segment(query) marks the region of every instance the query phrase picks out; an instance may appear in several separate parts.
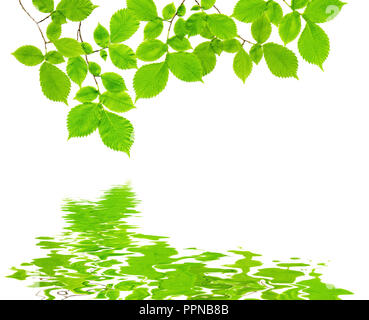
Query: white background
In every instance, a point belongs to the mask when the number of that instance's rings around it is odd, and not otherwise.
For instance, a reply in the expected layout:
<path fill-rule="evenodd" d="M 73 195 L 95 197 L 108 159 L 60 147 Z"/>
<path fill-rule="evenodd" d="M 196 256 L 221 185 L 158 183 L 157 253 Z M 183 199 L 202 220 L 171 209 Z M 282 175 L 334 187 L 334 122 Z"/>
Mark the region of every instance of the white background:
<path fill-rule="evenodd" d="M 368 284 L 369 162 L 368 43 L 367 39 L 369 2 L 365 0 L 349 1 L 337 18 L 323 27 L 331 38 L 331 54 L 322 73 L 319 68 L 300 61 L 299 79 L 282 80 L 272 76 L 262 61 L 244 86 L 232 72 L 232 55 L 226 54 L 219 59 L 216 70 L 204 79 L 205 83 L 185 84 L 172 76 L 166 90 L 155 99 L 138 101 L 137 109 L 126 114 L 136 127 L 136 139 L 130 159 L 124 154 L 111 151 L 102 144 L 97 133 L 86 139 L 67 140 L 65 121 L 69 107 L 48 101 L 42 94 L 38 82 L 38 69 L 22 66 L 9 54 L 21 45 L 28 44 L 43 45 L 36 27 L 20 8 L 17 1 L 1 1 L 1 100 L 1 152 L 0 299 L 34 299 L 34 290 L 25 288 L 22 282 L 4 278 L 10 267 L 34 258 L 40 254 L 36 246 L 35 236 L 57 235 L 63 228 L 60 207 L 64 198 L 94 198 L 113 185 L 131 182 L 141 203 L 143 233 L 171 236 L 172 245 L 220 251 L 240 247 L 260 253 L 271 259 L 282 259 L 297 256 L 315 261 L 331 261 L 325 270 L 324 281 L 355 292 L 354 298 L 369 299 Z M 123 6 L 121 0 L 95 1 L 99 6 L 84 27 L 84 37 L 92 42 L 91 35 L 98 21 L 107 26 L 112 13 Z M 230 14 L 236 1 L 217 0 L 218 8 Z M 134 71 L 124 72 L 127 83 L 131 84 Z M 77 24 L 63 34 L 75 37 Z M 248 35 L 249 26 L 243 25 L 238 32 Z M 23 2 L 40 19 L 29 0 Z M 143 39 L 140 31 L 132 45 Z M 102 62 L 98 56 L 95 61 Z"/>

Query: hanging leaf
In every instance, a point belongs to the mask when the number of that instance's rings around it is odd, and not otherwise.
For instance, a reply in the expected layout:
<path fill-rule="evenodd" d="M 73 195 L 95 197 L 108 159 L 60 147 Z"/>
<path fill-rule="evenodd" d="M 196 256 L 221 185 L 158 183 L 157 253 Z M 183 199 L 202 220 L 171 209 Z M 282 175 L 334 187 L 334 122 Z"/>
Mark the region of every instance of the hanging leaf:
<path fill-rule="evenodd" d="M 98 24 L 98 25 L 94 32 L 94 39 L 97 45 L 103 48 L 107 48 L 109 46 L 110 40 L 110 35 L 107 29 L 100 24 Z"/>
<path fill-rule="evenodd" d="M 235 38 L 237 35 L 237 28 L 235 22 L 229 17 L 225 15 L 221 14 L 211 14 L 213 15 L 209 15 L 207 20 L 208 26 L 211 32 L 217 37 L 224 40 L 231 39 Z"/>
<path fill-rule="evenodd" d="M 301 17 L 299 13 L 295 11 L 291 13 L 286 15 L 282 20 L 282 21 L 279 26 L 279 34 L 284 44 L 287 44 L 291 42 L 296 39 L 299 34 L 301 30 Z"/>
<path fill-rule="evenodd" d="M 119 43 L 127 40 L 135 34 L 139 27 L 139 22 L 133 13 L 126 9 L 121 9 L 114 14 L 111 19 L 110 23 L 111 43 Z"/>
<path fill-rule="evenodd" d="M 167 60 L 168 62 L 168 66 L 171 72 L 179 79 L 183 81 L 189 82 L 202 81 L 202 76 L 203 72 L 200 61 L 197 56 L 191 53 L 183 52 L 173 53 L 168 54 Z"/>
<path fill-rule="evenodd" d="M 69 112 L 67 120 L 67 126 L 69 133 L 69 139 L 75 137 L 85 137 L 93 133 L 98 127 L 100 122 L 102 109 L 98 104 L 92 103 L 85 103 L 75 107 Z"/>
<path fill-rule="evenodd" d="M 41 12 L 46 13 L 51 13 L 54 9 L 54 0 L 32 0 L 33 5 Z"/>
<path fill-rule="evenodd" d="M 44 61 L 44 56 L 41 51 L 41 50 L 36 47 L 30 45 L 26 45 L 19 48 L 13 53 L 13 56 L 21 63 L 27 66 L 34 66 L 38 65 Z"/>
<path fill-rule="evenodd" d="M 253 65 L 250 57 L 247 52 L 243 49 L 241 49 L 236 55 L 234 59 L 233 68 L 236 75 L 245 83 L 246 80 L 250 74 L 251 74 Z"/>
<path fill-rule="evenodd" d="M 307 6 L 304 13 L 304 17 L 311 22 L 318 23 L 323 23 L 331 20 L 337 16 L 345 3 L 338 0 L 312 0 Z"/>
<path fill-rule="evenodd" d="M 127 0 L 127 8 L 133 12 L 139 20 L 144 21 L 151 21 L 157 18 L 158 16 L 157 9 L 155 4 L 153 0 Z"/>
<path fill-rule="evenodd" d="M 109 52 L 111 60 L 114 65 L 120 69 L 128 69 L 137 68 L 137 62 L 135 54 L 131 48 L 123 44 L 113 44 L 109 46 Z"/>
<path fill-rule="evenodd" d="M 88 86 L 80 89 L 77 93 L 74 99 L 84 103 L 91 102 L 95 100 L 99 96 L 99 92 L 96 88 L 89 86 Z"/>
<path fill-rule="evenodd" d="M 111 92 L 115 92 L 115 93 L 127 90 L 124 80 L 119 74 L 111 72 L 109 72 L 101 75 L 101 79 L 106 90 L 110 91 Z"/>
<path fill-rule="evenodd" d="M 238 21 L 249 23 L 254 21 L 258 19 L 265 11 L 267 7 L 267 3 L 263 0 L 240 0 L 236 5 L 234 9 L 233 15 Z"/>
<path fill-rule="evenodd" d="M 136 54 L 137 56 L 140 60 L 149 62 L 158 60 L 161 57 L 167 52 L 168 46 L 161 41 L 156 39 L 152 39 L 154 40 L 147 40 L 140 44 L 137 50 Z"/>
<path fill-rule="evenodd" d="M 94 6 L 90 0 L 61 0 L 56 9 L 62 13 L 68 20 L 75 21 L 77 22 L 85 20 L 92 12 L 96 7 L 97 6 Z"/>
<path fill-rule="evenodd" d="M 263 43 L 267 41 L 269 38 L 272 32 L 272 28 L 271 23 L 266 15 L 262 15 L 262 16 L 253 22 L 251 28 L 253 38 L 259 43 Z"/>
<path fill-rule="evenodd" d="M 75 58 L 71 58 L 68 60 L 67 69 L 67 73 L 71 80 L 81 86 L 87 75 L 88 71 L 88 67 L 86 61 L 81 57 L 77 57 Z"/>
<path fill-rule="evenodd" d="M 84 54 L 84 52 L 82 48 L 81 43 L 74 39 L 70 38 L 62 38 L 55 41 L 54 40 L 54 44 L 58 51 L 64 56 L 69 58 L 76 57 L 77 57 Z"/>
<path fill-rule="evenodd" d="M 134 108 L 136 108 L 135 107 L 130 96 L 125 92 L 110 92 L 108 91 L 106 92 L 100 96 L 100 101 L 101 103 L 112 111 L 122 113 L 122 112 L 126 112 Z"/>

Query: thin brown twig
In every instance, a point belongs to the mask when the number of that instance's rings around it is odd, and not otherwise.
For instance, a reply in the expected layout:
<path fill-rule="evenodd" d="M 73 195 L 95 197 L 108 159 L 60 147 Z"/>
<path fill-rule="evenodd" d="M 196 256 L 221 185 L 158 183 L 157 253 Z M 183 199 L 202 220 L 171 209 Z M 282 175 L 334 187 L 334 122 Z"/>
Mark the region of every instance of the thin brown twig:
<path fill-rule="evenodd" d="M 286 5 L 292 9 L 291 5 L 288 4 L 286 0 L 282 0 Z"/>
<path fill-rule="evenodd" d="M 169 21 L 169 25 L 168 30 L 167 39 L 169 39 L 170 33 L 174 20 L 178 14 L 178 9 L 184 4 L 186 0 L 183 0 L 179 6 L 175 14 L 171 20 Z"/>
<path fill-rule="evenodd" d="M 50 18 L 52 14 L 49 14 L 49 15 L 37 22 L 39 24 L 45 21 L 49 18 Z"/>

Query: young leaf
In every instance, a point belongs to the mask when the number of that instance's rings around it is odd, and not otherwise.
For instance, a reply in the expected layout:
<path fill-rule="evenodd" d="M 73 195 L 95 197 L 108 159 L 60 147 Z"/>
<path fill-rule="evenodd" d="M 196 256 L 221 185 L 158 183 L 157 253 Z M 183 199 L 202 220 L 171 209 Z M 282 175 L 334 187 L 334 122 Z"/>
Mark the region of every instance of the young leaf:
<path fill-rule="evenodd" d="M 161 41 L 156 39 L 152 39 L 154 40 L 147 40 L 140 44 L 137 50 L 136 54 L 139 59 L 143 61 L 147 61 L 148 62 L 157 60 L 161 57 L 167 52 L 168 46 Z"/>
<path fill-rule="evenodd" d="M 92 54 L 94 50 L 93 49 L 91 45 L 92 44 L 90 44 L 86 42 L 82 42 L 81 45 L 83 50 L 86 55 Z"/>
<path fill-rule="evenodd" d="M 133 136 L 134 132 L 132 124 L 128 120 L 113 113 L 105 111 L 102 114 L 101 121 L 98 127 L 101 139 L 105 145 L 113 150 L 118 151 L 124 152 L 128 155 L 130 155 L 130 150 L 133 143 L 134 138 Z"/>
<path fill-rule="evenodd" d="M 84 103 L 91 102 L 95 100 L 98 96 L 99 95 L 99 91 L 95 88 L 90 86 L 88 86 L 80 89 L 77 93 L 74 99 Z"/>
<path fill-rule="evenodd" d="M 216 2 L 216 0 L 201 0 L 201 7 L 205 10 L 211 9 L 215 4 Z"/>
<path fill-rule="evenodd" d="M 132 12 L 127 9 L 121 9 L 114 14 L 111 19 L 110 23 L 111 43 L 119 43 L 127 40 L 135 34 L 139 27 L 139 22 Z"/>
<path fill-rule="evenodd" d="M 227 40 L 223 41 L 223 49 L 225 52 L 232 53 L 237 53 L 242 47 L 241 43 L 236 39 L 230 39 L 232 40 Z"/>
<path fill-rule="evenodd" d="M 180 18 L 181 17 L 185 16 L 186 12 L 186 8 L 184 4 L 183 3 L 178 7 L 177 14 Z"/>
<path fill-rule="evenodd" d="M 233 66 L 234 71 L 237 76 L 245 83 L 246 80 L 250 74 L 251 74 L 253 65 L 250 57 L 246 51 L 242 48 L 235 56 Z"/>
<path fill-rule="evenodd" d="M 116 93 L 107 91 L 108 92 L 106 92 L 100 96 L 100 101 L 101 103 L 112 111 L 120 113 L 126 112 L 134 108 L 136 108 L 135 107 L 130 96 L 125 92 L 120 92 Z"/>
<path fill-rule="evenodd" d="M 299 51 L 304 60 L 310 63 L 318 65 L 323 70 L 323 64 L 327 58 L 329 54 L 330 48 L 330 44 L 329 39 L 324 30 L 317 25 L 311 22 L 307 22 L 306 26 L 299 39 L 298 44 Z"/>
<path fill-rule="evenodd" d="M 33 4 L 40 12 L 47 13 L 51 13 L 54 9 L 54 0 L 32 0 Z"/>
<path fill-rule="evenodd" d="M 109 72 L 101 75 L 101 79 L 103 84 L 106 89 L 107 90 L 111 92 L 115 92 L 115 93 L 127 90 L 124 80 L 119 74 L 111 72 Z"/>
<path fill-rule="evenodd" d="M 92 12 L 96 7 L 97 6 L 94 6 L 90 0 L 61 0 L 56 9 L 62 13 L 68 19 L 72 21 L 78 22 L 86 19 Z"/>
<path fill-rule="evenodd" d="M 67 120 L 67 126 L 69 133 L 69 139 L 75 137 L 85 137 L 93 133 L 98 127 L 100 122 L 101 116 L 101 106 L 95 103 L 85 103 L 71 109 L 68 115 Z"/>
<path fill-rule="evenodd" d="M 304 17 L 308 20 L 315 23 L 323 23 L 333 19 L 337 16 L 345 3 L 338 0 L 312 0 L 307 6 L 304 13 Z"/>
<path fill-rule="evenodd" d="M 175 37 L 170 38 L 167 42 L 170 47 L 177 51 L 184 51 L 188 50 L 192 48 L 190 41 L 187 38 L 178 36 L 173 36 Z"/>
<path fill-rule="evenodd" d="M 105 62 L 107 60 L 108 54 L 105 50 L 101 50 L 100 52 L 100 56 Z"/>
<path fill-rule="evenodd" d="M 77 57 L 75 58 L 71 58 L 68 60 L 67 69 L 67 73 L 71 80 L 80 86 L 81 86 L 87 75 L 88 71 L 88 67 L 86 61 L 81 57 Z"/>
<path fill-rule="evenodd" d="M 186 21 L 184 19 L 180 18 L 180 20 L 179 18 L 175 24 L 174 28 L 174 32 L 177 36 L 182 37 L 186 36 L 187 34 Z"/>
<path fill-rule="evenodd" d="M 274 43 L 268 43 L 263 46 L 264 56 L 267 64 L 272 74 L 278 77 L 283 78 L 293 77 L 297 78 L 298 61 L 296 55 L 292 51 L 285 47 Z"/>
<path fill-rule="evenodd" d="M 223 51 L 223 42 L 221 40 L 217 39 L 213 39 L 211 42 L 211 46 L 213 50 L 216 54 L 220 56 Z"/>
<path fill-rule="evenodd" d="M 257 44 L 258 45 L 254 45 L 250 50 L 250 57 L 254 63 L 258 64 L 261 60 L 263 57 L 263 48 L 262 46 Z"/>
<path fill-rule="evenodd" d="M 253 38 L 259 43 L 263 43 L 268 40 L 272 32 L 272 28 L 271 23 L 266 15 L 262 15 L 262 16 L 253 22 L 251 28 Z"/>
<path fill-rule="evenodd" d="M 71 88 L 71 84 L 69 79 L 65 73 L 53 65 L 45 61 L 41 66 L 40 71 L 40 82 L 42 90 L 45 96 L 49 99 L 53 101 L 59 102 L 63 102 L 67 104 L 67 99 Z"/>
<path fill-rule="evenodd" d="M 59 64 L 65 62 L 64 56 L 59 53 L 60 52 L 54 51 L 49 51 L 45 56 L 45 60 L 50 63 L 53 64 Z"/>
<path fill-rule="evenodd" d="M 61 25 L 66 23 L 67 22 L 66 18 L 62 12 L 57 10 L 58 11 L 54 11 L 51 15 L 52 22 L 54 22 Z"/>
<path fill-rule="evenodd" d="M 282 20 L 282 21 L 279 26 L 279 34 L 281 38 L 285 45 L 291 42 L 296 39 L 299 34 L 301 30 L 301 18 L 299 13 L 295 11 L 291 13 L 286 15 Z"/>
<path fill-rule="evenodd" d="M 153 0 L 127 0 L 127 8 L 133 12 L 139 20 L 144 21 L 151 21 L 155 19 L 158 15 L 156 6 Z"/>
<path fill-rule="evenodd" d="M 155 39 L 160 36 L 164 28 L 164 25 L 162 20 L 160 19 L 156 19 L 147 23 L 144 29 L 144 39 L 146 40 Z"/>
<path fill-rule="evenodd" d="M 90 73 L 95 76 L 99 76 L 101 73 L 101 69 L 100 65 L 94 62 L 89 62 L 89 65 L 88 65 Z"/>
<path fill-rule="evenodd" d="M 233 16 L 234 17 L 239 21 L 249 23 L 254 21 L 258 19 L 265 11 L 267 7 L 267 3 L 263 0 L 240 0 L 236 5 L 234 9 Z"/>
<path fill-rule="evenodd" d="M 133 83 L 136 94 L 136 100 L 143 98 L 151 98 L 156 96 L 165 89 L 166 85 L 168 81 L 169 72 L 167 62 L 162 62 L 164 63 L 159 63 L 146 65 L 142 67 L 136 72 Z"/>
<path fill-rule="evenodd" d="M 169 20 L 173 18 L 176 13 L 176 8 L 174 4 L 175 3 L 171 3 L 164 7 L 162 13 L 164 20 Z"/>
<path fill-rule="evenodd" d="M 130 47 L 127 46 L 123 44 L 113 44 L 109 46 L 109 52 L 111 60 L 114 65 L 120 69 L 128 69 L 137 68 L 137 62 L 135 54 Z"/>
<path fill-rule="evenodd" d="M 108 30 L 100 24 L 99 23 L 95 30 L 93 36 L 94 34 L 94 39 L 97 45 L 103 48 L 107 48 L 109 46 L 110 40 L 110 36 Z"/>
<path fill-rule="evenodd" d="M 291 4 L 291 8 L 294 10 L 303 8 L 308 4 L 309 0 L 292 0 Z"/>
<path fill-rule="evenodd" d="M 187 34 L 190 36 L 194 36 L 200 34 L 206 24 L 206 19 L 205 21 L 206 15 L 206 14 L 202 12 L 198 13 L 195 13 L 190 16 L 186 22 L 186 26 Z"/>
<path fill-rule="evenodd" d="M 267 4 L 266 12 L 265 12 L 271 23 L 277 26 L 279 25 L 283 17 L 283 12 L 282 8 L 277 2 L 273 1 L 269 1 Z"/>
<path fill-rule="evenodd" d="M 211 42 L 205 42 L 198 45 L 193 52 L 197 57 L 200 60 L 202 68 L 202 75 L 204 76 L 208 74 L 213 71 L 216 65 L 216 56 L 213 49 L 212 50 Z"/>
<path fill-rule="evenodd" d="M 84 54 L 84 52 L 81 45 L 77 40 L 70 38 L 62 38 L 55 41 L 54 40 L 54 44 L 58 51 L 64 56 L 69 58 L 76 57 L 77 57 Z"/>
<path fill-rule="evenodd" d="M 169 70 L 179 79 L 183 81 L 189 82 L 202 81 L 202 76 L 203 72 L 200 60 L 198 59 L 196 55 L 190 53 L 184 52 L 177 53 L 172 53 L 168 54 L 167 59 Z"/>
<path fill-rule="evenodd" d="M 51 22 L 48 26 L 46 32 L 46 34 L 48 38 L 50 41 L 54 41 L 60 38 L 62 31 L 62 29 L 61 24 L 53 22 Z"/>
<path fill-rule="evenodd" d="M 210 30 L 214 35 L 220 39 L 226 40 L 235 38 L 237 35 L 237 28 L 235 22 L 229 17 L 225 15 L 221 14 L 212 14 L 208 16 L 208 18 L 207 23 Z"/>
<path fill-rule="evenodd" d="M 35 66 L 43 62 L 44 60 L 44 56 L 41 51 L 41 50 L 34 46 L 28 45 L 18 48 L 13 54 L 13 56 L 21 63 L 27 66 Z"/>

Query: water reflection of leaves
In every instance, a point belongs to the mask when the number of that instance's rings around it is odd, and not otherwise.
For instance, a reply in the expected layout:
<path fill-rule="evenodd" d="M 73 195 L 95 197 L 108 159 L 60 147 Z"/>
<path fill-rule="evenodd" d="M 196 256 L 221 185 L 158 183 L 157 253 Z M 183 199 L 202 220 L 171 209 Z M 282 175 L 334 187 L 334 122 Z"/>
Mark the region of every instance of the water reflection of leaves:
<path fill-rule="evenodd" d="M 40 288 L 45 299 L 67 299 L 77 297 L 103 299 L 178 299 L 254 299 L 339 299 L 341 295 L 352 294 L 347 290 L 337 289 L 322 282 L 319 274 L 308 264 L 294 260 L 284 263 L 275 262 L 269 267 L 263 268 L 263 263 L 257 259 L 260 255 L 245 251 L 230 251 L 226 253 L 207 252 L 191 249 L 179 251 L 169 245 L 165 237 L 139 234 L 135 232 L 136 226 L 128 224 L 129 218 L 137 215 L 135 195 L 128 186 L 112 187 L 99 201 L 89 202 L 67 201 L 63 209 L 66 213 L 64 217 L 67 223 L 64 233 L 56 238 L 40 237 L 39 247 L 48 251 L 47 256 L 35 259 L 30 263 L 24 263 L 21 268 L 13 268 L 14 272 L 10 277 L 25 281 L 31 281 L 31 286 Z"/>

